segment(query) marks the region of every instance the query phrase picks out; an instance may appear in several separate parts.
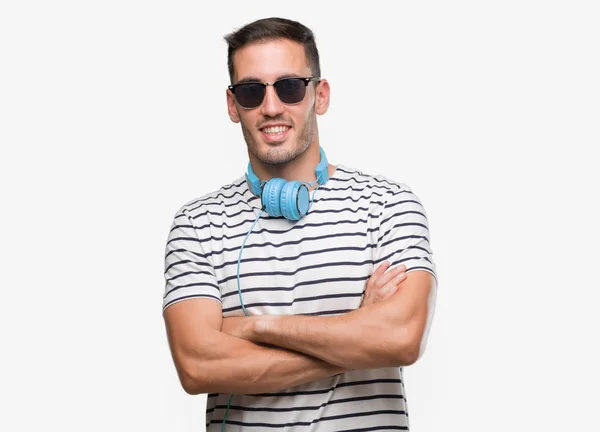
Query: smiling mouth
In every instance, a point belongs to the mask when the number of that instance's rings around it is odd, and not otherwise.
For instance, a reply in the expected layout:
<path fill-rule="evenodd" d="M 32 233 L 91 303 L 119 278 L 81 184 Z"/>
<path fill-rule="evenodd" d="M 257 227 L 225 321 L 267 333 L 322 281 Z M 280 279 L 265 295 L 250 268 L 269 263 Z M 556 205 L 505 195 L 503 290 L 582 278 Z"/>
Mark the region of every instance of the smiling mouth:
<path fill-rule="evenodd" d="M 284 139 L 288 133 L 291 128 L 290 126 L 275 126 L 267 127 L 260 129 L 260 131 L 264 138 L 268 141 L 280 141 Z"/>

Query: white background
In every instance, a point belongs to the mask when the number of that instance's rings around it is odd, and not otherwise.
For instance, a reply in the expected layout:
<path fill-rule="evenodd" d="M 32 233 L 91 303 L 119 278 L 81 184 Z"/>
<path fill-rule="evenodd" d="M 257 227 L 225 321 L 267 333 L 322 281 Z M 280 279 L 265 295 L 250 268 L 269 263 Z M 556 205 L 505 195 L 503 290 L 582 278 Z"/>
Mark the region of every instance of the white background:
<path fill-rule="evenodd" d="M 299 20 L 314 30 L 322 61 L 322 73 L 332 87 L 330 111 L 319 119 L 321 141 L 331 161 L 407 183 L 422 200 L 430 220 L 431 240 L 440 280 L 437 308 L 427 351 L 421 361 L 405 370 L 412 431 L 598 431 L 599 340 L 598 223 L 598 149 L 600 142 L 600 14 L 596 1 L 392 2 L 336 3 L 322 1 L 278 2 L 123 1 L 4 1 L 0 7 L 0 95 L 2 290 L 0 379 L 1 431 L 201 431 L 204 426 L 204 396 L 188 396 L 180 387 L 169 352 L 161 312 L 164 246 L 172 219 L 179 206 L 242 175 L 248 160 L 239 126 L 228 121 L 224 94 L 228 81 L 224 35 L 258 17 L 281 16 Z"/>

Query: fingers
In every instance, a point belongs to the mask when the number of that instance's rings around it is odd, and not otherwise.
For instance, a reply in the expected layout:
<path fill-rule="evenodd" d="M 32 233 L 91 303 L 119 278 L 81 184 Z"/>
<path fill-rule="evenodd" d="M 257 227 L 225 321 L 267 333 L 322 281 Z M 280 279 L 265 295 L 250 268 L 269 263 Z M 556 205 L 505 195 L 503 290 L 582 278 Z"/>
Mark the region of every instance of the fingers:
<path fill-rule="evenodd" d="M 375 278 L 379 277 L 379 276 L 383 275 L 390 266 L 390 262 L 388 261 L 384 261 L 384 262 L 380 264 L 372 275 L 371 277 L 375 276 Z"/>
<path fill-rule="evenodd" d="M 387 271 L 391 265 L 389 261 L 385 261 L 378 266 L 369 279 L 370 285 L 378 285 L 376 286 L 381 287 L 387 283 L 390 278 L 394 276 L 400 272 L 406 270 L 406 267 L 403 265 L 398 266 L 388 271 Z"/>
<path fill-rule="evenodd" d="M 381 263 L 373 273 L 367 282 L 367 289 L 374 286 L 377 282 L 379 278 L 383 275 L 385 271 L 389 268 L 390 264 L 388 261 L 383 261 L 385 262 Z"/>
<path fill-rule="evenodd" d="M 363 306 L 385 300 L 395 293 L 399 289 L 398 285 L 406 278 L 406 265 L 399 265 L 390 269 L 390 261 L 384 261 L 375 270 L 367 282 L 363 299 L 360 306 Z"/>
<path fill-rule="evenodd" d="M 381 287 L 385 286 L 388 282 L 397 276 L 402 274 L 404 273 L 406 269 L 405 265 L 401 265 L 393 268 L 388 271 L 377 279 L 376 283 Z"/>
<path fill-rule="evenodd" d="M 406 274 L 403 270 L 396 275 L 388 282 L 384 286 L 382 290 L 383 291 L 388 295 L 390 295 L 396 292 L 399 288 L 399 284 L 406 279 Z"/>

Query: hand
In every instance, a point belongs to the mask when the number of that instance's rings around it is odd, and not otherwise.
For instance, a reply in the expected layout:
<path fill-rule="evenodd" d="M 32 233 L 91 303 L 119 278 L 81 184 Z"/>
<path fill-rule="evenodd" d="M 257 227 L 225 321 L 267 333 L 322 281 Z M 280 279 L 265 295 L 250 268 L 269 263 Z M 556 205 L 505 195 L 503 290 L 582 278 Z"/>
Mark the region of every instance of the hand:
<path fill-rule="evenodd" d="M 385 261 L 374 272 L 367 282 L 363 299 L 360 307 L 365 306 L 383 301 L 389 298 L 397 292 L 399 285 L 406 277 L 406 267 L 403 265 L 397 266 L 386 272 L 390 265 L 389 261 Z"/>

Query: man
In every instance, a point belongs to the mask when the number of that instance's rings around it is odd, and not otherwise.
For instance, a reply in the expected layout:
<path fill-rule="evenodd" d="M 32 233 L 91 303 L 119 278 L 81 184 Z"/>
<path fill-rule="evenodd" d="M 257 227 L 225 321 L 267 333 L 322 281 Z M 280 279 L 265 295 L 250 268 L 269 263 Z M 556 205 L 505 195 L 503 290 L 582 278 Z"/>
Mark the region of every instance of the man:
<path fill-rule="evenodd" d="M 248 171 L 232 183 L 183 205 L 175 216 L 166 247 L 163 311 L 171 351 L 182 386 L 190 394 L 207 393 L 206 429 L 234 431 L 249 430 L 330 431 L 408 430 L 408 416 L 401 367 L 412 364 L 422 355 L 433 312 L 436 282 L 425 209 L 407 185 L 340 165 L 329 165 L 319 139 L 316 117 L 327 112 L 331 87 L 321 76 L 318 53 L 312 31 L 296 21 L 272 18 L 253 22 L 226 37 L 231 85 L 225 92 L 230 120 L 241 125 L 249 156 Z"/>

